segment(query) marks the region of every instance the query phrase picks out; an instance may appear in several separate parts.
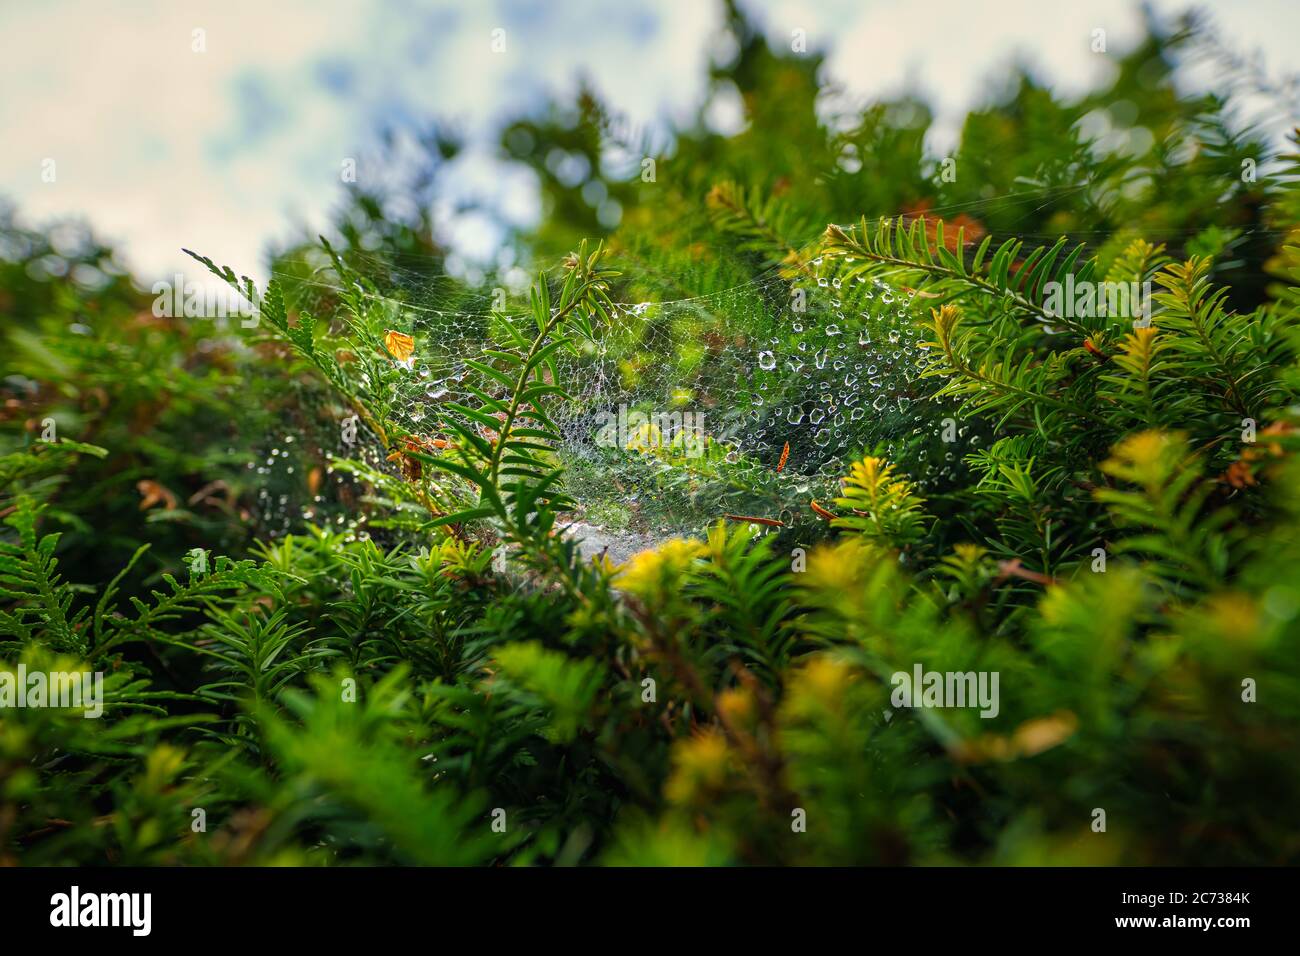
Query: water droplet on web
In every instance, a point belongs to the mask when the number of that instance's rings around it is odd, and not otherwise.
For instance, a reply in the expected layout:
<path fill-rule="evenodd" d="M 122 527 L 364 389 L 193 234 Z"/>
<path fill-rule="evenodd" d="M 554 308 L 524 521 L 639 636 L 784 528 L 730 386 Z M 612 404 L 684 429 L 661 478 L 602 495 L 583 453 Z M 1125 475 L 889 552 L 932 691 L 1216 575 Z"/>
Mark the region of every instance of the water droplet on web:
<path fill-rule="evenodd" d="M 760 367 L 765 370 L 770 370 L 774 368 L 776 363 L 774 354 L 770 351 L 764 351 L 759 353 L 758 359 Z"/>

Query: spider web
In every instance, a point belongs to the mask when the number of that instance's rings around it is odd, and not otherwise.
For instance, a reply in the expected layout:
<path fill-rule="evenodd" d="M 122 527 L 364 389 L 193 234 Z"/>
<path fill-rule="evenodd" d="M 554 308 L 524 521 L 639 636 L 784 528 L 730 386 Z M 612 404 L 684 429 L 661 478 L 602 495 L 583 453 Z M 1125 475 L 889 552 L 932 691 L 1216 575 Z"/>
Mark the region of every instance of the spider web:
<path fill-rule="evenodd" d="M 850 277 L 842 260 L 817 258 L 767 271 L 736 285 L 693 297 L 616 302 L 608 320 L 594 327 L 594 340 L 554 355 L 559 382 L 573 400 L 554 399 L 548 410 L 564 438 L 555 452 L 566 469 L 566 490 L 579 504 L 576 520 L 586 535 L 628 538 L 633 547 L 669 533 L 693 532 L 723 516 L 760 518 L 756 532 L 820 521 L 810 510 L 809 500 L 833 498 L 850 457 L 916 429 L 916 403 L 930 391 L 918 379 L 929 357 L 920 343 L 917 294 L 878 278 Z M 442 276 L 377 260 L 370 264 L 384 272 L 383 300 L 396 329 L 409 333 L 416 343 L 412 362 L 384 383 L 396 392 L 392 418 L 413 433 L 438 437 L 455 413 L 447 403 L 478 404 L 465 385 L 485 386 L 465 359 L 483 360 L 483 348 L 503 348 L 491 292 L 467 293 Z M 334 451 L 392 473 L 377 443 Z M 658 423 L 684 422 L 683 443 L 667 430 L 637 425 L 639 415 Z M 692 278 L 677 276 L 677 290 Z M 335 290 L 322 281 L 322 295 Z"/>

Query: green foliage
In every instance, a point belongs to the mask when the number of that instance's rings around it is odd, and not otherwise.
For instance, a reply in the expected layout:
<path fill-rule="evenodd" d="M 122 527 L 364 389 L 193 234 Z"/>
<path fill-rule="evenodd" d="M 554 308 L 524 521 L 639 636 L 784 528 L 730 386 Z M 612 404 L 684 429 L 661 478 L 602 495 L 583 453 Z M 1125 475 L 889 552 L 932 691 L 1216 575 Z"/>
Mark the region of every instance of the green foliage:
<path fill-rule="evenodd" d="M 192 252 L 215 275 L 261 305 L 257 328 L 220 328 L 153 316 L 127 282 L 89 292 L 6 262 L 0 270 L 13 361 L 0 452 L 0 677 L 17 671 L 103 674 L 102 717 L 61 706 L 0 708 L 0 864 L 621 865 L 788 864 L 1295 864 L 1300 823 L 1300 507 L 1297 427 L 1300 261 L 1294 156 L 1276 181 L 1240 182 L 1238 160 L 1264 147 L 1230 128 L 1219 103 L 1180 98 L 1168 80 L 1168 57 L 1194 34 L 1156 35 L 1123 59 L 1109 87 L 1065 103 L 1021 75 L 998 106 L 967 117 L 951 182 L 923 150 L 929 113 L 912 99 L 878 104 L 829 127 L 817 120 L 817 59 L 778 55 L 731 10 L 741 53 L 717 74 L 747 97 L 749 126 L 735 136 L 683 129 L 658 181 L 606 183 L 624 211 L 616 228 L 545 168 L 550 147 L 582 152 L 596 170 L 612 119 L 597 99 L 507 129 L 507 149 L 540 170 L 551 213 L 520 247 L 542 264 L 577 250 L 533 283 L 527 307 L 474 315 L 473 354 L 420 435 L 403 425 L 410 304 L 394 263 L 418 252 L 430 280 L 443 266 L 425 223 L 386 223 L 378 197 L 357 194 L 330 239 L 284 251 L 266 288 Z M 924 344 L 881 422 L 881 441 L 842 460 L 836 489 L 809 477 L 795 515 L 768 464 L 717 443 L 703 457 L 632 452 L 649 488 L 648 523 L 681 531 L 621 563 L 584 553 L 567 521 L 594 516 L 574 487 L 606 482 L 606 460 L 564 461 L 557 413 L 575 401 L 565 379 L 599 339 L 630 369 L 660 363 L 704 403 L 735 398 L 700 373 L 733 335 L 726 302 L 764 318 L 754 335 L 780 339 L 792 291 L 815 289 L 813 262 L 841 288 L 847 313 L 877 280 L 922 307 Z M 662 356 L 649 336 L 606 341 L 615 305 L 664 292 L 699 303 L 695 337 Z M 1053 283 L 1153 283 L 1150 316 L 1063 315 Z M 989 706 L 909 706 L 896 692 L 917 671 L 998 677 Z M 1132 100 L 1153 136 L 1135 155 L 1085 139 L 1080 120 L 1117 99 Z M 1171 155 L 1171 142 L 1194 134 L 1204 146 L 1192 159 Z M 359 422 L 360 438 L 339 451 L 339 421 Z M 273 450 L 290 465 L 274 476 L 255 467 Z M 891 315 L 865 333 L 916 332 Z M 449 282 L 437 294 L 458 303 L 476 292 Z M 88 334 L 66 328 L 84 310 L 97 314 Z M 42 257 L 49 245 L 6 221 Z M 48 416 L 67 437 L 39 438 Z"/>
<path fill-rule="evenodd" d="M 894 476 L 892 467 L 876 457 L 868 456 L 860 462 L 852 463 L 849 474 L 843 479 L 843 496 L 836 499 L 836 504 L 852 510 L 851 515 L 834 519 L 832 523 L 835 527 L 851 528 L 893 546 L 902 547 L 920 538 L 923 532 L 923 500 L 916 495 L 906 480 Z"/>

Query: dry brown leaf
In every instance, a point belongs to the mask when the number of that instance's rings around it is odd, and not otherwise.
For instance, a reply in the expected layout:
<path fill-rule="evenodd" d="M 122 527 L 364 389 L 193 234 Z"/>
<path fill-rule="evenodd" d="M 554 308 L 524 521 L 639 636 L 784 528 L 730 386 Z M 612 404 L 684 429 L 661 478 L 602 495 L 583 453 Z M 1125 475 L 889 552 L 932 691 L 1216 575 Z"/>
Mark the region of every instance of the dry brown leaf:
<path fill-rule="evenodd" d="M 164 504 L 167 510 L 175 510 L 178 505 L 178 499 L 172 492 L 154 480 L 139 480 L 136 486 L 142 497 L 139 510 L 146 510 L 158 504 Z"/>

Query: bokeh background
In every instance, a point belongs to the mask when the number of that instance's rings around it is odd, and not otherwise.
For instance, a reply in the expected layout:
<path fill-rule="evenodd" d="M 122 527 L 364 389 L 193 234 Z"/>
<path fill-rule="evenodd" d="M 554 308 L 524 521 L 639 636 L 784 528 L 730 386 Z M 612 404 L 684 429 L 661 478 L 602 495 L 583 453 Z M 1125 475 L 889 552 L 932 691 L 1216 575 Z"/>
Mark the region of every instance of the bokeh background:
<path fill-rule="evenodd" d="M 1082 5 L 1006 0 L 990 6 L 953 0 L 828 0 L 824 2 L 633 0 L 623 3 L 423 0 L 155 2 L 7 2 L 0 4 L 0 53 L 6 75 L 0 101 L 0 189 L 32 222 L 83 215 L 139 276 L 152 279 L 189 264 L 179 250 L 190 246 L 263 280 L 268 248 L 323 229 L 340 200 L 342 163 L 354 159 L 360 189 L 374 189 L 399 168 L 428 164 L 428 144 L 454 141 L 457 147 L 425 191 L 408 189 L 393 203 L 427 205 L 450 272 L 470 277 L 514 262 L 519 254 L 507 238 L 542 221 L 547 211 L 537 170 L 510 157 L 501 132 L 522 116 L 537 115 L 589 88 L 647 142 L 663 148 L 676 130 L 701 125 L 727 135 L 745 127 L 747 108 L 728 68 L 740 53 L 733 22 L 736 10 L 776 47 L 787 49 L 801 30 L 822 88 L 819 109 L 827 116 L 850 105 L 914 94 L 934 111 L 925 146 L 939 156 L 955 145 L 965 113 L 1003 98 L 1018 66 L 1062 97 L 1077 96 L 1111 81 L 1120 55 L 1141 41 L 1151 24 L 1170 30 L 1189 5 L 1171 0 L 1145 4 L 1107 0 Z M 1203 39 L 1239 58 L 1243 74 L 1266 76 L 1288 97 L 1287 77 L 1299 67 L 1300 6 L 1284 0 L 1209 5 Z M 1184 91 L 1222 90 L 1229 80 L 1222 61 L 1199 52 L 1182 55 L 1176 81 Z M 1241 122 L 1258 124 L 1277 140 L 1286 132 L 1288 111 L 1253 89 L 1240 97 Z M 597 225 L 616 225 L 621 209 L 596 197 Z M 1105 30 L 1109 56 L 1090 49 L 1097 29 Z M 56 182 L 41 179 L 46 159 L 56 161 Z M 494 30 L 504 30 L 505 52 L 492 51 Z"/>

